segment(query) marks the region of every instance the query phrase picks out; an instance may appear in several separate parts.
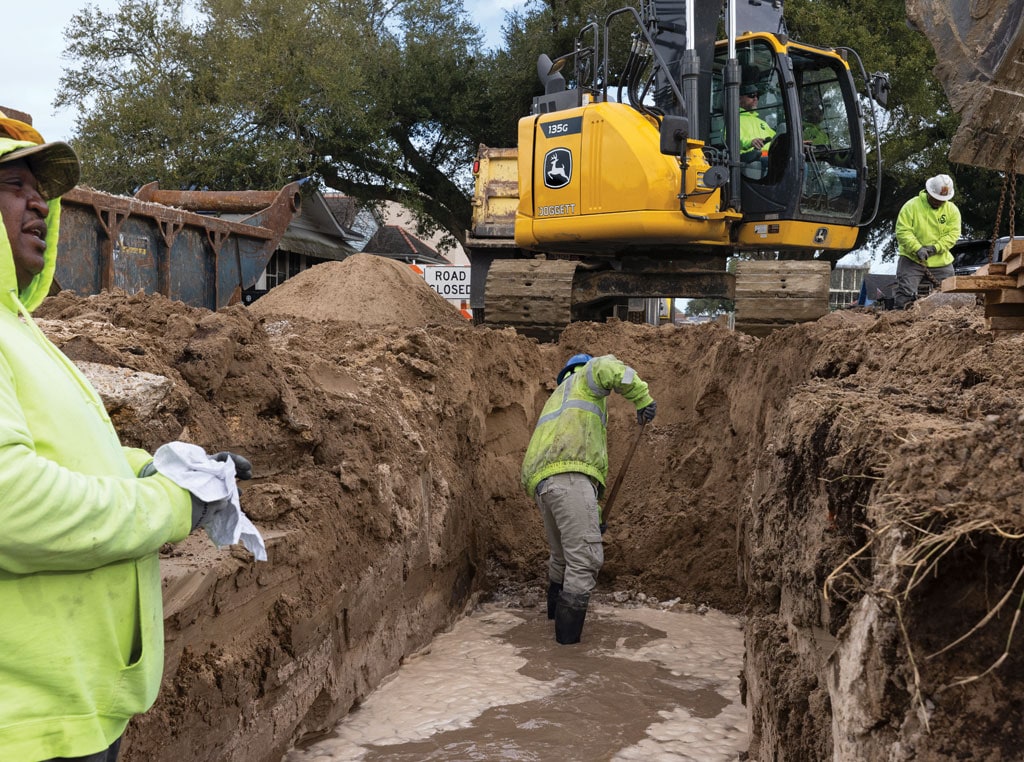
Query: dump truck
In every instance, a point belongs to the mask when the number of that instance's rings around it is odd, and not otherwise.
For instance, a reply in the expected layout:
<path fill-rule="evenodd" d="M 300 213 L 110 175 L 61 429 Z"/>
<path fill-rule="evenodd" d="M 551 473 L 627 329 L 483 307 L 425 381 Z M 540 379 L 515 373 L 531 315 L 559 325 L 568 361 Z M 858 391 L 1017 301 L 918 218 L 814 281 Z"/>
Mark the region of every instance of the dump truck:
<path fill-rule="evenodd" d="M 255 285 L 289 225 L 301 208 L 300 183 L 291 183 L 276 191 L 177 191 L 160 189 L 156 182 L 142 186 L 132 197 L 113 195 L 78 185 L 63 196 L 55 285 L 84 296 L 115 288 L 131 292 L 158 293 L 194 306 L 215 310 L 241 301 L 242 291 Z"/>
<path fill-rule="evenodd" d="M 541 54 L 537 65 L 544 92 L 519 122 L 516 148 L 480 147 L 475 166 L 474 218 L 466 245 L 472 263 L 471 306 L 484 322 L 512 326 L 539 337 L 554 336 L 571 320 L 599 320 L 614 314 L 631 298 L 670 297 L 733 299 L 737 328 L 761 335 L 779 326 L 820 317 L 827 311 L 830 265 L 855 246 L 859 229 L 871 223 L 878 208 L 880 149 L 874 145 L 875 165 L 870 167 L 862 111 L 886 102 L 889 81 L 881 74 L 868 75 L 853 49 L 822 48 L 789 40 L 779 4 L 728 3 L 726 40 L 715 41 L 722 0 L 649 0 L 636 7 L 624 7 L 581 29 L 572 51 L 554 59 Z M 770 142 L 754 151 L 742 139 L 739 98 L 741 89 L 762 96 L 753 112 L 772 131 Z M 805 115 L 813 104 L 827 140 L 813 139 Z M 738 253 L 773 261 L 743 262 L 732 273 L 726 265 Z"/>

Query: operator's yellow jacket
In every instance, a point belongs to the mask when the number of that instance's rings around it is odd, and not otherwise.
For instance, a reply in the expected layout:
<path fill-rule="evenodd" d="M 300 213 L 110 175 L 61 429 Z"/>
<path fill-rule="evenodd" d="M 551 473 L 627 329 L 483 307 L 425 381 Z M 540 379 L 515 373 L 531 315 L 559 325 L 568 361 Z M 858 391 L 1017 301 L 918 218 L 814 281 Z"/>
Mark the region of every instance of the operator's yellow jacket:
<path fill-rule="evenodd" d="M 542 480 L 558 473 L 575 472 L 584 473 L 595 479 L 603 490 L 608 473 L 606 397 L 613 391 L 619 392 L 639 410 L 654 402 L 648 391 L 648 386 L 633 369 L 610 354 L 594 358 L 573 369 L 551 395 L 541 413 L 526 452 L 521 472 L 521 482 L 528 495 L 533 498 L 537 486 Z"/>
<path fill-rule="evenodd" d="M 132 716 L 149 708 L 157 696 L 163 669 L 163 622 L 158 550 L 162 544 L 187 537 L 191 524 L 190 494 L 163 476 L 138 479 L 135 474 L 152 457 L 145 451 L 123 447 L 97 393 L 66 356 L 45 337 L 29 316 L 47 294 L 54 276 L 60 203 L 52 199 L 46 221 L 44 268 L 20 294 L 11 248 L 4 225 L 0 224 L 0 760 L 30 762 L 57 757 L 78 757 L 104 750 L 122 734 Z M 0 155 L 34 143 L 0 138 Z"/>
<path fill-rule="evenodd" d="M 900 255 L 919 263 L 916 253 L 923 246 L 935 246 L 936 254 L 928 258 L 924 263 L 929 268 L 941 267 L 951 264 L 954 259 L 951 249 L 961 236 L 961 215 L 957 206 L 951 201 L 943 202 L 938 208 L 933 208 L 929 202 L 927 192 L 922 190 L 919 194 L 906 202 L 901 209 L 896 221 L 895 230 Z"/>

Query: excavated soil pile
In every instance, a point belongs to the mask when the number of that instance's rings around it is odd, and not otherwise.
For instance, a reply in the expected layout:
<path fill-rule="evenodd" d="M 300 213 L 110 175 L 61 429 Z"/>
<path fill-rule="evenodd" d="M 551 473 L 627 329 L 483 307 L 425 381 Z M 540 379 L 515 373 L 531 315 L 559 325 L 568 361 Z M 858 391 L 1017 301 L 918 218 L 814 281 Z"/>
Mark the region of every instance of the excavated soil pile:
<path fill-rule="evenodd" d="M 716 327 L 572 324 L 556 345 L 543 345 L 509 331 L 472 327 L 401 264 L 363 255 L 301 273 L 253 305 L 211 313 L 153 296 L 114 293 L 85 298 L 59 293 L 36 313 L 44 330 L 97 381 L 125 443 L 152 448 L 174 438 L 249 455 L 257 476 L 243 486 L 243 507 L 267 538 L 270 561 L 256 565 L 243 549 L 217 550 L 200 533 L 163 552 L 167 652 L 164 684 L 155 708 L 128 728 L 125 761 L 277 762 L 294 741 L 326 730 L 481 595 L 515 590 L 525 602 L 542 594 L 546 550 L 538 515 L 518 485 L 518 468 L 534 422 L 565 356 L 580 351 L 617 354 L 649 381 L 659 405 L 622 486 L 608 533 L 601 591 L 631 590 L 746 614 L 747 655 L 743 684 L 752 719 L 754 759 L 1017 759 L 1024 670 L 1015 615 L 1021 597 L 1024 340 L 992 338 L 975 306 L 920 307 L 911 313 L 843 312 L 757 340 Z M 629 403 L 612 395 L 609 429 L 613 475 L 637 429 Z"/>

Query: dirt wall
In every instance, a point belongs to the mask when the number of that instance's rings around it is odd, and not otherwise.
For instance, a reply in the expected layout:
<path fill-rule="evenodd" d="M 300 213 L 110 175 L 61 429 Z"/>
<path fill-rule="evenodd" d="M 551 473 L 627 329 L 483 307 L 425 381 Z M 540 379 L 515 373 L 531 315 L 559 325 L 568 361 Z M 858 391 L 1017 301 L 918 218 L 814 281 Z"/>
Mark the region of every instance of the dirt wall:
<path fill-rule="evenodd" d="M 955 677 L 979 674 L 999 657 L 1010 631 L 1015 598 L 961 646 L 929 659 L 996 608 L 1020 569 L 1022 340 L 992 338 L 974 307 L 891 313 L 844 312 L 758 340 L 715 327 L 572 324 L 557 345 L 545 345 L 504 330 L 471 327 L 449 305 L 388 260 L 358 257 L 302 273 L 255 304 L 209 313 L 149 295 L 53 296 L 39 312 L 41 326 L 76 361 L 168 380 L 148 396 L 106 399 L 125 442 L 151 448 L 174 438 L 250 456 L 257 476 L 244 486 L 243 505 L 268 540 L 270 561 L 257 565 L 241 550 L 217 551 L 200 534 L 164 551 L 167 658 L 164 684 L 154 710 L 130 725 L 124 759 L 274 762 L 297 739 L 326 730 L 479 595 L 506 588 L 542 590 L 546 550 L 539 518 L 517 483 L 520 461 L 537 414 L 566 355 L 614 352 L 649 382 L 659 405 L 623 484 L 607 535 L 601 590 L 636 590 L 746 614 L 747 660 L 744 677 L 755 759 L 866 759 L 940 759 L 971 746 L 976 759 L 1012 758 L 1009 718 L 1020 715 L 1020 662 L 1013 653 L 985 678 L 949 688 Z M 609 447 L 614 474 L 637 428 L 629 404 L 610 398 Z M 385 297 L 398 281 L 417 293 L 399 305 Z"/>

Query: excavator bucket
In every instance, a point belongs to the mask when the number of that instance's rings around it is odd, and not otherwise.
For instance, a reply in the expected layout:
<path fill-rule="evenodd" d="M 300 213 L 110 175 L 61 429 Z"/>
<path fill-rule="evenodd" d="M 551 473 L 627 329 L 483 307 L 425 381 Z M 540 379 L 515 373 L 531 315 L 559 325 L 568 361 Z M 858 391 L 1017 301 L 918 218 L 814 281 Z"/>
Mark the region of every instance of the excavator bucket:
<path fill-rule="evenodd" d="M 988 3 L 968 0 L 906 0 L 907 17 L 913 26 L 925 35 L 935 50 L 939 64 L 934 70 L 953 108 L 961 116 L 961 124 L 953 140 L 949 156 L 952 162 L 1006 171 L 1012 149 L 1024 154 L 1021 138 L 1024 134 L 1024 69 L 1018 65 L 1024 43 L 1024 0 L 992 0 Z"/>

